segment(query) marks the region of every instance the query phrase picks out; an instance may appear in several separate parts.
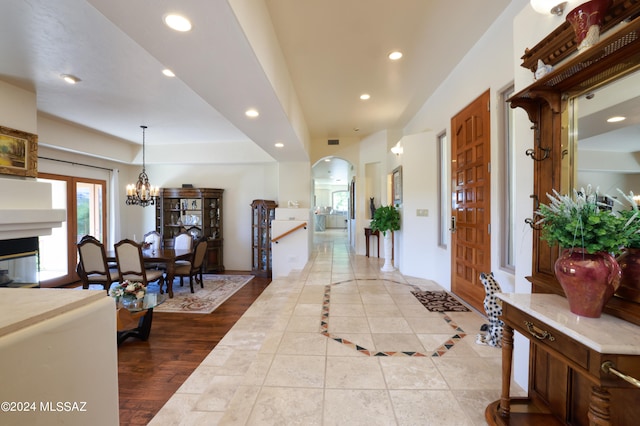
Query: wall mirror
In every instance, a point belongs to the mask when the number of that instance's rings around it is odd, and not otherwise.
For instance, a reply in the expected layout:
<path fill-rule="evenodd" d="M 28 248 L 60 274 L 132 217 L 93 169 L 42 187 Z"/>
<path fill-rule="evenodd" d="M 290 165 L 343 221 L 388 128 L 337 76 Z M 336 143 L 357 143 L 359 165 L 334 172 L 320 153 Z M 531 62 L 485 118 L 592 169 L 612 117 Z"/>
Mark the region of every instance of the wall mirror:
<path fill-rule="evenodd" d="M 618 188 L 626 193 L 633 191 L 635 195 L 640 195 L 640 70 L 599 87 L 569 98 L 567 122 L 570 156 L 573 165 L 569 181 L 570 188 L 579 189 L 591 184 L 594 189 L 598 188 L 600 194 L 615 197 L 619 195 Z"/>
<path fill-rule="evenodd" d="M 580 190 L 590 185 L 604 196 L 621 198 L 618 189 L 626 193 L 632 192 L 636 195 L 640 195 L 640 69 L 632 73 L 601 86 L 570 98 L 566 116 L 567 128 L 568 150 L 565 156 L 569 163 L 570 187 Z M 615 295 L 640 304 L 640 297 L 637 291 L 621 290 Z M 623 207 L 603 198 L 615 210 Z"/>

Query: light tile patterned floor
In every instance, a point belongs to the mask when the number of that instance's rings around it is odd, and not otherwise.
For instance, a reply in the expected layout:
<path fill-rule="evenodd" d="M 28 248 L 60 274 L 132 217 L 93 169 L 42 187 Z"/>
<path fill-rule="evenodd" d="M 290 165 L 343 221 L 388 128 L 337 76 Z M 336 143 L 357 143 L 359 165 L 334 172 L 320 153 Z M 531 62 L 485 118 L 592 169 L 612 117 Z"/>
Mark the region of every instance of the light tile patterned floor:
<path fill-rule="evenodd" d="M 500 397 L 500 349 L 475 344 L 476 336 L 485 319 L 476 312 L 431 313 L 409 292 L 417 290 L 442 290 L 435 282 L 379 271 L 383 260 L 350 254 L 344 230 L 316 233 L 315 248 L 312 258 L 303 271 L 275 280 L 271 284 L 154 418 L 150 425 L 368 425 L 484 425 L 484 407 Z M 511 392 L 521 396 L 524 391 L 514 384 Z"/>

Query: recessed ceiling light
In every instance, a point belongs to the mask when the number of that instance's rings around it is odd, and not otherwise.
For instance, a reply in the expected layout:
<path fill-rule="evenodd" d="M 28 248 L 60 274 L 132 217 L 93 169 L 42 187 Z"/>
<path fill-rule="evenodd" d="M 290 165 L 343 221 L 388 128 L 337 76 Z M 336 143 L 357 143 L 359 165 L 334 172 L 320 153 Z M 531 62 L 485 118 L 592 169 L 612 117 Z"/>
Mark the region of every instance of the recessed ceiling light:
<path fill-rule="evenodd" d="M 274 146 L 278 148 L 280 148 L 284 147 L 284 144 L 280 142 L 277 143 L 276 142 Z"/>
<path fill-rule="evenodd" d="M 66 74 L 62 74 L 60 77 L 66 82 L 70 84 L 75 84 L 81 81 L 78 77 L 72 75 Z"/>
<path fill-rule="evenodd" d="M 186 18 L 180 15 L 173 14 L 169 14 L 164 17 L 164 21 L 167 26 L 177 31 L 182 32 L 186 32 L 192 30 L 192 25 L 190 21 Z"/>
<path fill-rule="evenodd" d="M 170 77 L 175 77 L 175 74 L 169 69 L 164 69 L 162 72 L 165 76 Z"/>
<path fill-rule="evenodd" d="M 613 117 L 609 117 L 611 118 L 607 119 L 607 122 L 612 123 L 624 121 L 626 118 L 627 117 L 619 116 L 615 116 Z"/>
<path fill-rule="evenodd" d="M 366 100 L 370 99 L 370 95 L 366 93 L 365 93 L 361 95 L 360 94 L 360 99 L 362 100 Z"/>
<path fill-rule="evenodd" d="M 390 53 L 389 54 L 388 56 L 390 60 L 394 60 L 394 61 L 399 59 L 403 56 L 402 52 L 398 51 L 394 51 Z"/>
<path fill-rule="evenodd" d="M 255 109 L 250 109 L 245 112 L 246 117 L 255 118 L 259 116 L 259 112 Z"/>

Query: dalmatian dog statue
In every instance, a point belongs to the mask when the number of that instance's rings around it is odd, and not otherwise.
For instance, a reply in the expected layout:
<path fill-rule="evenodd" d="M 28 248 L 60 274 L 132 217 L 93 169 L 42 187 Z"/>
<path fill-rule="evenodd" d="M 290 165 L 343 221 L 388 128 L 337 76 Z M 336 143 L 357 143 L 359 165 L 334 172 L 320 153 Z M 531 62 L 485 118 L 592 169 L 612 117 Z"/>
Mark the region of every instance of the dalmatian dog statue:
<path fill-rule="evenodd" d="M 490 274 L 480 273 L 480 279 L 485 289 L 484 309 L 489 321 L 488 328 L 485 324 L 481 330 L 486 332 L 477 335 L 476 343 L 500 348 L 502 344 L 502 336 L 504 323 L 500 318 L 502 311 L 501 301 L 496 297 L 496 293 L 501 293 L 501 288 L 494 278 L 492 271 Z"/>

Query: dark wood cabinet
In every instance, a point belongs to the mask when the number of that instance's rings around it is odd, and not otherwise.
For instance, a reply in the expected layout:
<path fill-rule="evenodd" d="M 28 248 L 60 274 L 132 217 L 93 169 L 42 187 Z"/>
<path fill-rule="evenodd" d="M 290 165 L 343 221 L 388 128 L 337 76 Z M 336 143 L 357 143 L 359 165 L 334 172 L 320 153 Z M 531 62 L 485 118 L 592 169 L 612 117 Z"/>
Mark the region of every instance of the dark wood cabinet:
<path fill-rule="evenodd" d="M 567 332 L 531 310 L 505 303 L 503 310 L 505 329 L 503 344 L 503 396 L 487 408 L 486 419 L 490 424 L 509 425 L 631 425 L 640 424 L 640 390 L 602 369 L 604 362 L 611 362 L 630 376 L 640 377 L 640 352 L 598 350 L 590 344 L 599 338 L 598 333 L 609 333 L 622 344 L 633 335 L 637 335 L 640 322 L 640 304 L 616 294 L 604 309 L 617 323 L 611 330 L 601 330 L 600 319 L 581 319 L 594 326 L 579 333 Z M 555 68 L 510 98 L 511 107 L 524 109 L 533 125 L 534 135 L 533 148 L 526 151 L 534 163 L 533 211 L 540 202 L 548 202 L 546 195 L 554 190 L 564 194 L 572 190 L 575 161 L 573 148 L 568 135 L 568 104 L 573 96 L 586 93 L 640 68 L 640 1 L 614 0 L 604 20 L 603 31 L 616 27 L 597 44 L 577 55 L 573 28 L 565 22 L 534 47 L 525 52 L 522 65 L 533 71 L 539 59 Z M 533 228 L 533 252 L 531 281 L 533 297 L 544 296 L 563 297 L 564 293 L 554 274 L 554 264 L 559 255 L 558 247 L 549 245 L 540 239 L 540 230 L 534 225 L 538 219 L 533 212 L 529 221 Z M 523 399 L 509 398 L 509 387 L 514 329 L 530 339 L 529 380 L 528 397 Z M 565 316 L 559 309 L 555 317 L 570 321 L 575 319 L 568 309 Z M 544 331 L 554 338 L 542 337 Z"/>
<path fill-rule="evenodd" d="M 271 277 L 272 273 L 271 229 L 271 222 L 275 216 L 276 202 L 271 200 L 254 200 L 251 205 L 252 211 L 252 273 L 257 276 L 264 277 Z"/>
<path fill-rule="evenodd" d="M 206 237 L 208 242 L 205 271 L 212 273 L 224 273 L 223 252 L 223 189 L 195 188 L 161 188 L 160 193 L 160 199 L 156 206 L 156 230 L 162 235 L 164 247 L 172 248 L 175 235 L 185 232 L 190 234 L 195 238 Z"/>

